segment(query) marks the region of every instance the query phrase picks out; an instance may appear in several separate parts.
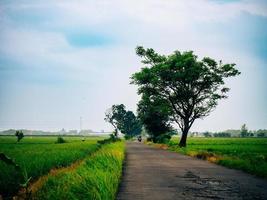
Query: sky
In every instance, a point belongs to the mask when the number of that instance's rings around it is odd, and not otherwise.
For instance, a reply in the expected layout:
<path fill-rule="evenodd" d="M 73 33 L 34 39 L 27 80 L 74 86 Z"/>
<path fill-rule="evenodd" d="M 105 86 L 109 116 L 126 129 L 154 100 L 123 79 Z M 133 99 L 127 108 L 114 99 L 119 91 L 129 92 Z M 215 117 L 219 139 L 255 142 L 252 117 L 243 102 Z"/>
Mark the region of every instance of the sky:
<path fill-rule="evenodd" d="M 135 47 L 140 44 L 146 48 L 152 48 L 162 54 L 171 54 L 174 50 L 184 51 L 193 50 L 200 60 L 204 55 L 228 63 L 236 63 L 236 67 L 241 71 L 241 75 L 226 81 L 227 86 L 231 88 L 228 99 L 220 101 L 218 106 L 208 117 L 196 121 L 191 131 L 217 131 L 229 129 L 239 129 L 244 122 L 251 130 L 267 128 L 267 0 L 144 0 L 140 1 L 132 0 L 103 0 L 59 1 L 21 0 L 17 1 L 7 0 L 0 0 L 0 130 L 12 128 L 19 129 L 23 128 L 41 130 L 80 129 L 80 117 L 82 117 L 82 129 L 104 130 L 108 131 L 113 128 L 104 121 L 104 113 L 111 105 L 124 103 L 129 110 L 136 111 L 136 105 L 139 99 L 136 86 L 130 84 L 130 75 L 144 67 L 135 53 Z"/>

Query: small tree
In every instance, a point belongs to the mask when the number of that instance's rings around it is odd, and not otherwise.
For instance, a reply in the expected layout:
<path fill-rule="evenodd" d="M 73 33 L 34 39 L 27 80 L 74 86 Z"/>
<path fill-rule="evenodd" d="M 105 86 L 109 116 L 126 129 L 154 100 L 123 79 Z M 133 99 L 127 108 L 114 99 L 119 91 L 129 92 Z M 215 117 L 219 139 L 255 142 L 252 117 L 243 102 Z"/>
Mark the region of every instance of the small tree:
<path fill-rule="evenodd" d="M 118 129 L 121 125 L 122 127 L 123 119 L 126 113 L 125 106 L 122 104 L 118 105 L 112 105 L 112 107 L 106 111 L 104 120 L 108 122 L 114 127 L 114 131 L 115 137 L 118 137 Z"/>
<path fill-rule="evenodd" d="M 167 101 L 172 109 L 172 117 L 182 131 L 182 136 L 179 143 L 179 147 L 185 147 L 188 133 L 195 120 L 209 115 L 209 114 L 217 105 L 219 99 L 227 98 L 226 94 L 229 90 L 229 88 L 224 86 L 224 79 L 238 75 L 240 72 L 234 68 L 235 64 L 222 64 L 221 60 L 218 64 L 214 59 L 206 57 L 199 61 L 192 51 L 182 53 L 177 51 L 168 56 L 159 55 L 152 49 L 145 49 L 139 46 L 136 50 L 137 55 L 143 58 L 142 62 L 146 65 L 140 72 L 133 74 L 131 82 L 139 86 L 138 93 L 142 95 L 145 90 L 152 90 L 154 95 Z"/>
<path fill-rule="evenodd" d="M 17 138 L 17 142 L 19 142 L 24 136 L 23 132 L 21 131 L 17 131 L 16 130 L 15 135 Z"/>
<path fill-rule="evenodd" d="M 122 104 L 118 105 L 113 105 L 106 113 L 105 121 L 109 122 L 114 128 L 115 130 L 115 136 L 118 137 L 118 130 L 119 130 L 129 138 L 134 136 L 140 134 L 142 130 L 142 126 L 140 122 L 136 117 L 132 111 L 126 111 L 125 106 Z"/>
<path fill-rule="evenodd" d="M 241 137 L 248 137 L 250 135 L 248 131 L 248 129 L 246 125 L 247 124 L 243 124 L 241 127 L 241 129 L 240 133 Z"/>

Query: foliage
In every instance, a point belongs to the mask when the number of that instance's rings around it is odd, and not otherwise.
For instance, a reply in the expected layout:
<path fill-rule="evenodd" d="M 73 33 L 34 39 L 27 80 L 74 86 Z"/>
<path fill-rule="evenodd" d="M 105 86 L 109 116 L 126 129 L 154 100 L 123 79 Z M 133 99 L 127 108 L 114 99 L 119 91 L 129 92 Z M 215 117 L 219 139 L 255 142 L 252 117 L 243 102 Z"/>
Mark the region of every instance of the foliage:
<path fill-rule="evenodd" d="M 243 124 L 241 127 L 240 136 L 242 137 L 246 137 L 250 136 L 249 131 L 248 133 L 248 129 L 246 125 L 247 124 Z"/>
<path fill-rule="evenodd" d="M 139 86 L 138 94 L 142 94 L 149 90 L 151 95 L 163 99 L 168 102 L 172 110 L 172 118 L 179 126 L 182 132 L 182 136 L 179 144 L 181 147 L 186 145 L 186 140 L 188 132 L 195 120 L 207 116 L 216 106 L 219 100 L 227 97 L 226 94 L 230 89 L 224 86 L 224 79 L 230 77 L 240 74 L 240 72 L 234 68 L 235 64 L 222 64 L 221 60 L 218 64 L 214 59 L 206 57 L 199 61 L 192 51 L 184 52 L 175 51 L 174 53 L 168 56 L 165 56 L 155 53 L 153 49 L 145 49 L 142 47 L 137 47 L 136 50 L 137 55 L 143 58 L 142 62 L 147 66 L 140 71 L 132 75 L 132 83 L 133 83 Z"/>
<path fill-rule="evenodd" d="M 19 142 L 24 136 L 23 132 L 21 131 L 17 131 L 16 130 L 15 135 L 17 138 L 17 142 Z"/>
<path fill-rule="evenodd" d="M 158 144 L 159 143 L 167 144 L 170 140 L 172 136 L 172 134 L 170 133 L 164 133 L 166 134 L 161 134 L 156 137 L 155 140 Z"/>
<path fill-rule="evenodd" d="M 258 130 L 257 133 L 257 137 L 266 137 L 267 135 L 267 130 L 263 131 L 265 130 Z"/>
<path fill-rule="evenodd" d="M 107 144 L 119 141 L 121 141 L 121 139 L 119 139 L 119 138 L 114 135 L 116 134 L 110 134 L 110 137 L 109 138 L 97 141 L 98 144 Z"/>
<path fill-rule="evenodd" d="M 18 144 L 14 144 L 14 137 L 6 137 L 0 136 L 0 152 L 2 152 L 7 156 L 13 159 L 16 164 L 20 166 L 23 170 L 25 175 L 34 179 L 49 172 L 53 168 L 57 168 L 67 166 L 75 161 L 83 158 L 87 156 L 98 149 L 97 140 L 102 139 L 100 138 L 92 137 L 83 142 L 82 143 L 79 137 L 68 137 L 68 143 L 60 144 L 62 145 L 55 144 L 55 137 L 34 137 L 32 138 L 28 137 Z M 20 186 L 22 182 L 26 183 L 25 177 L 21 176 L 21 172 L 3 162 L 0 161 L 0 194 L 5 196 L 11 196 L 15 194 Z"/>
<path fill-rule="evenodd" d="M 191 156 L 195 156 L 199 158 L 208 160 L 215 163 L 226 166 L 231 168 L 240 169 L 253 174 L 267 178 L 267 147 L 266 149 L 267 142 L 267 138 L 188 138 L 188 146 L 185 148 L 177 148 L 177 138 L 173 138 L 169 144 L 171 150 L 186 154 Z"/>
<path fill-rule="evenodd" d="M 112 125 L 115 129 L 115 135 L 117 138 L 117 130 L 120 130 L 122 134 L 128 135 L 126 136 L 130 138 L 132 137 L 140 134 L 142 130 L 142 126 L 141 124 L 132 111 L 126 111 L 125 106 L 122 104 L 118 105 L 114 105 L 106 112 L 106 116 L 105 120 L 110 123 L 112 124 Z"/>
<path fill-rule="evenodd" d="M 217 132 L 219 133 L 214 133 L 213 136 L 216 137 L 231 137 L 231 134 L 226 132 Z"/>
<path fill-rule="evenodd" d="M 58 144 L 65 143 L 66 143 L 65 139 L 61 136 L 58 136 L 57 139 L 56 143 Z"/>
<path fill-rule="evenodd" d="M 170 124 L 170 117 L 171 110 L 168 103 L 164 100 L 155 96 L 151 96 L 149 95 L 149 91 L 147 91 L 142 94 L 142 97 L 138 104 L 138 117 L 143 125 L 146 131 L 153 142 L 158 142 L 157 140 L 162 137 L 163 137 L 163 135 L 171 131 L 172 129 L 171 125 Z"/>
<path fill-rule="evenodd" d="M 65 199 L 76 200 L 83 199 L 106 200 L 110 200 L 115 199 L 120 180 L 121 175 L 122 171 L 122 166 L 124 158 L 124 142 L 116 142 L 104 146 L 98 151 L 84 160 L 78 167 L 73 170 L 67 171 L 60 173 L 55 176 L 50 176 L 47 181 L 40 190 L 36 193 L 36 198 L 45 200 L 48 199 Z M 61 190 L 64 188 L 64 191 Z"/>
<path fill-rule="evenodd" d="M 120 126 L 121 128 L 123 121 L 123 119 L 126 113 L 125 106 L 122 104 L 118 105 L 112 105 L 112 107 L 106 111 L 104 120 L 111 124 L 114 128 L 115 130 L 115 134 L 116 138 L 118 136 L 117 133 Z"/>
<path fill-rule="evenodd" d="M 212 137 L 211 133 L 207 131 L 203 133 L 203 136 L 206 137 Z"/>

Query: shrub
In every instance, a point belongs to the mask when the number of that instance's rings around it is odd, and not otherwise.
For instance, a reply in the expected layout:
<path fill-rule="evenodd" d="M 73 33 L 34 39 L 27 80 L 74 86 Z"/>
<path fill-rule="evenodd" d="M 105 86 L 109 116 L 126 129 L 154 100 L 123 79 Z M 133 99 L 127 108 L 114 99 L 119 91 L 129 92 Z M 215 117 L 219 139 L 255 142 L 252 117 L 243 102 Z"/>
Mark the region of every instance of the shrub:
<path fill-rule="evenodd" d="M 121 141 L 121 139 L 116 137 L 115 134 L 110 134 L 110 137 L 106 139 L 97 141 L 97 143 L 102 145 L 103 144 L 107 144 L 119 141 Z"/>
<path fill-rule="evenodd" d="M 17 142 L 19 142 L 24 136 L 23 132 L 21 131 L 16 131 L 15 135 L 17 138 Z"/>
<path fill-rule="evenodd" d="M 58 144 L 62 143 L 66 143 L 66 141 L 62 136 L 58 136 L 57 139 L 56 143 Z"/>

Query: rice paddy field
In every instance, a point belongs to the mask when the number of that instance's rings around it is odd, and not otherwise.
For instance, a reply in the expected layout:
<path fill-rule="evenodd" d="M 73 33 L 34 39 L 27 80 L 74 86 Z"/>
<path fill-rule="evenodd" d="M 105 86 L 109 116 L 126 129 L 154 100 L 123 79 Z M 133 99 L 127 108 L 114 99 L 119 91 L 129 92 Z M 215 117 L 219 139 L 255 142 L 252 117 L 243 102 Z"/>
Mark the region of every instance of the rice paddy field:
<path fill-rule="evenodd" d="M 37 188 L 44 192 L 46 189 L 41 189 L 43 185 L 52 192 L 55 184 L 50 177 L 58 174 L 61 178 L 63 171 L 71 182 L 79 182 L 80 178 L 75 175 L 76 169 L 80 172 L 86 173 L 89 177 L 98 175 L 94 172 L 86 169 L 97 167 L 95 166 L 97 157 L 96 154 L 100 156 L 100 152 L 104 152 L 104 149 L 109 148 L 117 151 L 116 155 L 120 154 L 118 161 L 113 161 L 118 163 L 112 163 L 108 158 L 104 157 L 112 155 L 110 154 L 103 156 L 101 161 L 103 165 L 106 162 L 110 162 L 114 168 L 114 174 L 111 169 L 110 173 L 118 178 L 124 154 L 124 148 L 123 144 L 118 145 L 114 143 L 101 145 L 96 142 L 105 139 L 104 137 L 86 137 L 85 139 L 78 137 L 64 137 L 67 143 L 56 143 L 58 137 L 29 137 L 27 136 L 18 143 L 16 141 L 16 137 L 12 137 L 0 136 L 0 153 L 3 153 L 10 158 L 17 164 L 18 164 L 21 170 L 18 171 L 15 167 L 0 160 L 0 195 L 6 199 L 10 199 L 15 195 L 17 195 L 23 183 L 31 177 L 29 185 L 33 185 L 38 180 L 43 177 Z M 36 199 L 44 199 L 44 193 L 40 192 L 36 195 Z M 105 195 L 100 192 L 94 192 L 99 196 Z M 72 195 L 73 199 L 80 199 L 73 194 Z M 54 199 L 54 192 L 53 194 L 50 199 Z M 69 174 L 65 172 L 73 171 Z M 116 190 L 116 184 L 114 184 L 115 190 Z M 61 179 L 55 178 L 60 181 Z"/>
<path fill-rule="evenodd" d="M 189 137 L 187 143 L 187 148 L 179 148 L 178 145 L 179 137 L 173 137 L 168 145 L 170 150 L 210 161 L 230 168 L 239 169 L 244 171 L 258 176 L 267 178 L 267 138 L 199 138 Z"/>

